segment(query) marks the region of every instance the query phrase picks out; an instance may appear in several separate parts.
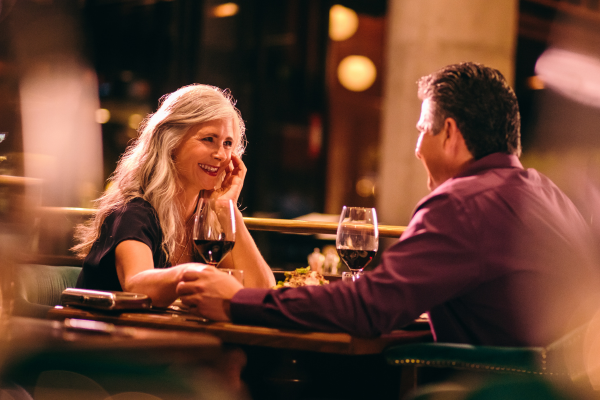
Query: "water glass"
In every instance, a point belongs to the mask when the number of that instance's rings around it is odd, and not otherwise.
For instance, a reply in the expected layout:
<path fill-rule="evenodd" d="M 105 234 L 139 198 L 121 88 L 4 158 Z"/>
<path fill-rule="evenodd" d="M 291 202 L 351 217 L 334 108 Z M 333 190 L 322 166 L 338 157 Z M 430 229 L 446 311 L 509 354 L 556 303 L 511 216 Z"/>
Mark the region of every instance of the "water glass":
<path fill-rule="evenodd" d="M 219 268 L 218 270 L 227 274 L 234 277 L 243 287 L 244 284 L 244 274 L 243 270 L 237 269 L 231 269 Z"/>

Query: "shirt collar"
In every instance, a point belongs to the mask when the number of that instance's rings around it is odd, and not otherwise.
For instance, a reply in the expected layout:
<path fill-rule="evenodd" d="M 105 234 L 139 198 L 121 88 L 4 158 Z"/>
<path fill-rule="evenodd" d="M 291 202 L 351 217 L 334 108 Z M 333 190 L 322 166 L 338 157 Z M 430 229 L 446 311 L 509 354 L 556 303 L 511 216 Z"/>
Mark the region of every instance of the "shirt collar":
<path fill-rule="evenodd" d="M 487 155 L 478 160 L 474 161 L 463 171 L 452 178 L 447 180 L 418 202 L 415 210 L 417 210 L 430 198 L 439 193 L 442 193 L 446 191 L 448 185 L 452 185 L 453 179 L 477 175 L 487 170 L 502 168 L 514 168 L 523 169 L 523 167 L 517 156 L 498 152 Z"/>
<path fill-rule="evenodd" d="M 493 153 L 473 162 L 463 171 L 455 176 L 455 178 L 470 176 L 475 175 L 481 172 L 489 169 L 504 168 L 515 168 L 524 169 L 520 161 L 516 155 L 501 153 L 497 153 Z"/>

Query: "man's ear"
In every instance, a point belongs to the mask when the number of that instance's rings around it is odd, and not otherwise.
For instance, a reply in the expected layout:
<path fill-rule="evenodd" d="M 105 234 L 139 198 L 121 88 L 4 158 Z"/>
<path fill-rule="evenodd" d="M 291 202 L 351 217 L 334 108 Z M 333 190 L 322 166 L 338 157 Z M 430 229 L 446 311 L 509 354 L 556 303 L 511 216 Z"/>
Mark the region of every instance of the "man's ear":
<path fill-rule="evenodd" d="M 446 118 L 444 122 L 443 133 L 445 135 L 444 146 L 446 150 L 452 152 L 456 152 L 459 148 L 463 146 L 466 148 L 466 145 L 463 137 L 457 125 L 455 120 L 452 118 Z"/>
<path fill-rule="evenodd" d="M 444 122 L 444 129 L 446 137 L 444 144 L 444 148 L 447 154 L 462 162 L 467 161 L 473 158 L 472 154 L 469 151 L 463 136 L 454 119 L 452 118 L 447 118 Z"/>

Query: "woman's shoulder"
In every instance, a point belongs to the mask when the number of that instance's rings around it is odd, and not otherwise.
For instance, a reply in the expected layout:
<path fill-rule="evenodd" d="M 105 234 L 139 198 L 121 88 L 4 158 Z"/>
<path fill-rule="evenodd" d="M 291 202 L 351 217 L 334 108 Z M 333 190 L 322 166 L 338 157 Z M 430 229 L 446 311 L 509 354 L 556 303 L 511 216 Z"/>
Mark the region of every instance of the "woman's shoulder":
<path fill-rule="evenodd" d="M 115 209 L 108 215 L 103 223 L 105 229 L 113 235 L 119 236 L 122 233 L 130 234 L 133 232 L 146 231 L 151 233 L 155 236 L 162 234 L 159 220 L 156 211 L 149 202 L 139 197 L 135 197 Z"/>
<path fill-rule="evenodd" d="M 117 218 L 121 218 L 125 216 L 152 216 L 156 217 L 156 212 L 153 206 L 147 201 L 140 197 L 134 197 L 118 207 L 110 213 L 111 214 L 107 217 L 113 219 Z"/>
<path fill-rule="evenodd" d="M 140 210 L 145 210 L 155 212 L 154 207 L 146 200 L 140 197 L 134 197 L 124 204 L 123 207 L 126 210 L 133 210 L 131 209 Z"/>

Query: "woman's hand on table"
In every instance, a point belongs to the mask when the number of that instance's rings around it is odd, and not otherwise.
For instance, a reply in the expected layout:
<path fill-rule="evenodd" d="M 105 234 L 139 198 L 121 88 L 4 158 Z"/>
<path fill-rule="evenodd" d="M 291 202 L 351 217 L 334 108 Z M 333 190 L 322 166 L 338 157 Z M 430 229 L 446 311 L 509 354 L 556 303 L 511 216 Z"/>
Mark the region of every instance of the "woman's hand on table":
<path fill-rule="evenodd" d="M 195 267 L 187 269 L 183 272 L 181 280 L 177 286 L 176 291 L 183 304 L 187 305 L 193 313 L 215 321 L 230 321 L 230 301 L 239 290 L 243 287 L 234 277 L 220 271 L 214 267 L 210 266 L 199 267 L 195 263 Z"/>

